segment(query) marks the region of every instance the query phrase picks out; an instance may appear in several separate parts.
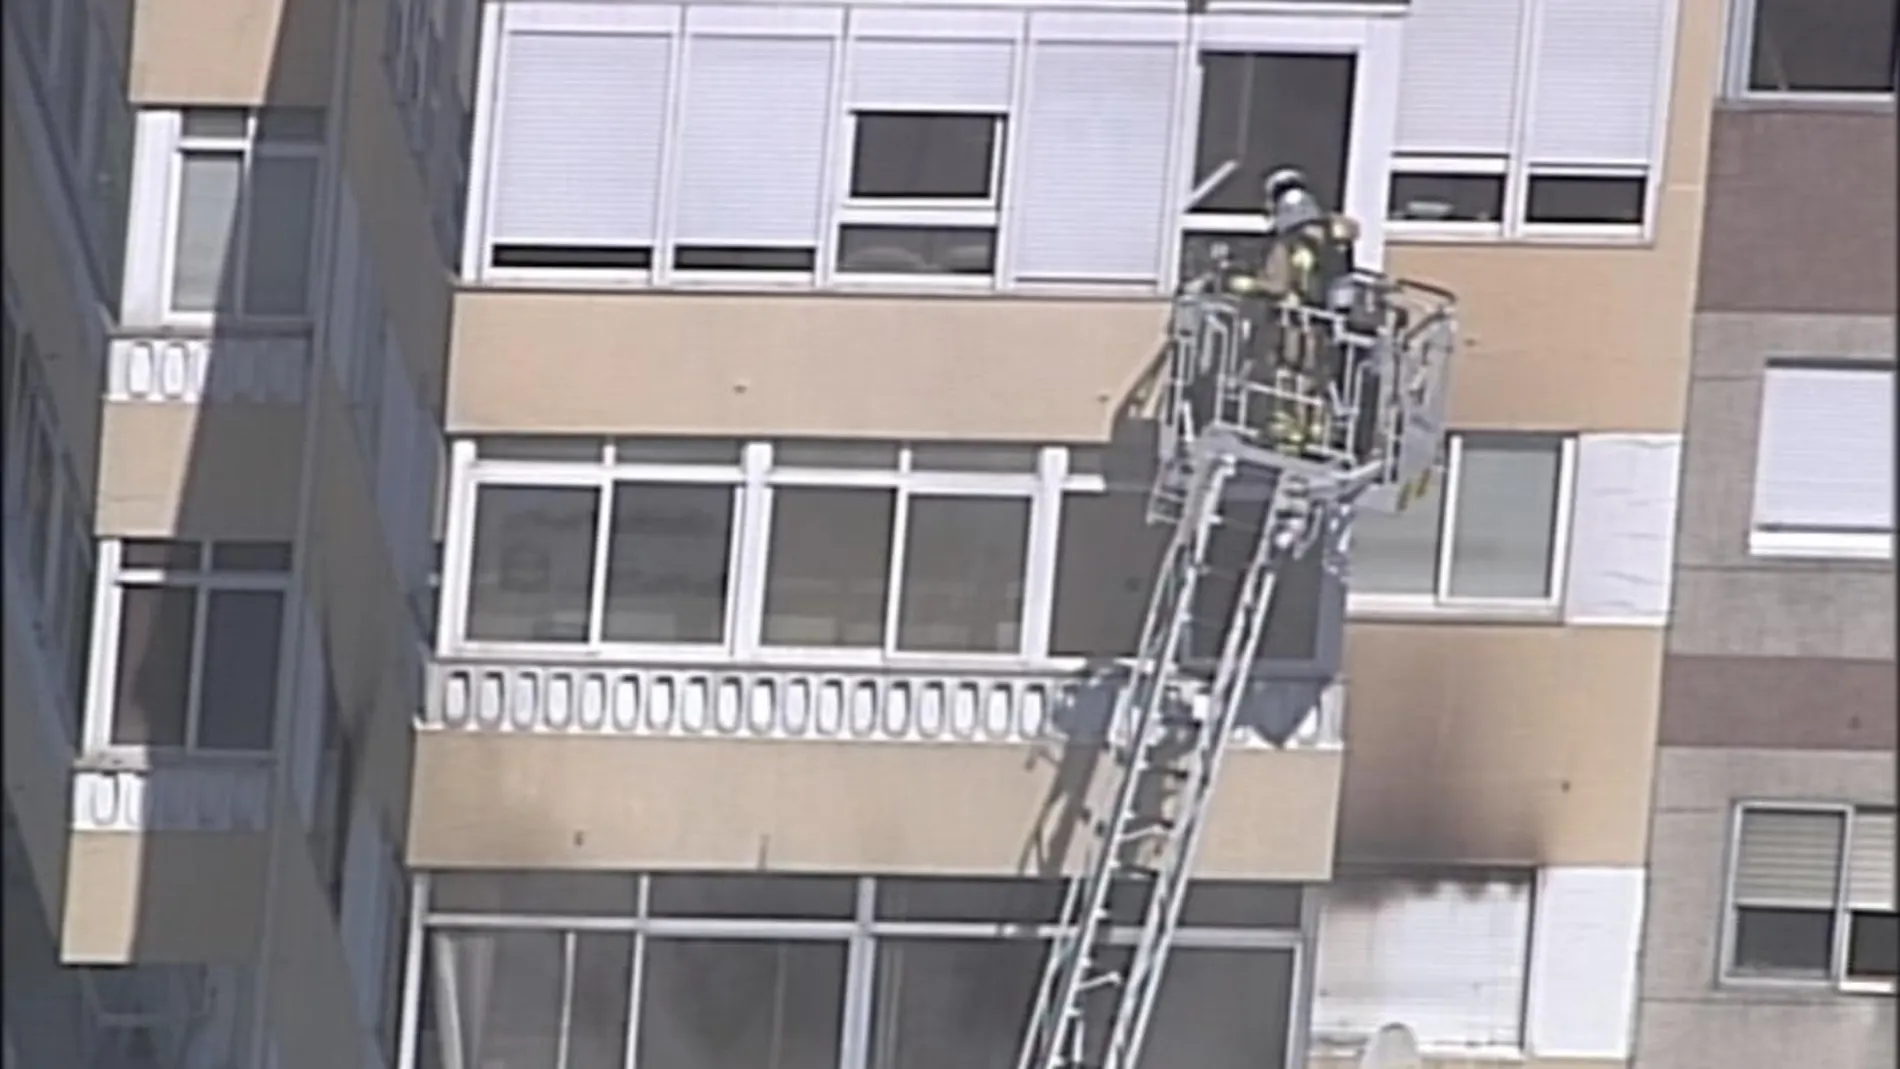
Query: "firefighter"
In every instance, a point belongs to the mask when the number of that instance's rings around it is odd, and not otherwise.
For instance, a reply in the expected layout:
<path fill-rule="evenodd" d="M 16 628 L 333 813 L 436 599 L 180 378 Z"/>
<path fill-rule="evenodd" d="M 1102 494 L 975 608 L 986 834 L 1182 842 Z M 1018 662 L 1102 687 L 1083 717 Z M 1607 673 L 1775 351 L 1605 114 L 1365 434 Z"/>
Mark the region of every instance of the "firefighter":
<path fill-rule="evenodd" d="M 1273 444 L 1297 453 L 1324 445 L 1332 434 L 1326 387 L 1336 383 L 1343 385 L 1348 372 L 1331 334 L 1291 310 L 1301 308 L 1345 312 L 1352 299 L 1353 250 L 1358 234 L 1357 222 L 1344 215 L 1327 211 L 1312 193 L 1301 171 L 1284 167 L 1268 175 L 1264 183 L 1267 247 L 1260 273 L 1260 288 L 1281 309 L 1269 345 L 1267 377 L 1277 396 L 1270 410 L 1268 433 Z"/>

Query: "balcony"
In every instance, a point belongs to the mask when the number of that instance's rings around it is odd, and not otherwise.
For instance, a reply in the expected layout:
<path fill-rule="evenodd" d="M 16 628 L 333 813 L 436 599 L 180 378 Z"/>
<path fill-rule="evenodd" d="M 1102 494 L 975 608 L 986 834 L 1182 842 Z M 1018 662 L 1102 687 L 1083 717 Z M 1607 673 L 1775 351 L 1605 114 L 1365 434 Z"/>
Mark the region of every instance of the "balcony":
<path fill-rule="evenodd" d="M 1110 776 L 1100 739 L 1114 701 L 1113 677 L 1061 670 L 903 669 L 791 663 L 694 665 L 457 657 L 435 664 L 417 747 L 410 863 L 444 867 L 585 867 L 647 865 L 1005 874 L 1069 869 L 1081 861 L 1087 813 L 1103 804 Z M 1342 757 L 1341 690 L 1335 683 L 1275 682 L 1244 718 L 1252 725 L 1292 709 L 1302 718 L 1296 738 L 1283 749 L 1243 730 L 1214 806 L 1202 854 L 1202 872 L 1239 878 L 1322 879 L 1330 872 Z M 1305 820 L 1263 819 L 1288 812 Z"/>
<path fill-rule="evenodd" d="M 446 658 L 434 665 L 425 726 L 441 730 L 653 738 L 885 743 L 1043 744 L 1068 739 L 1097 739 L 1113 713 L 1114 675 L 1074 671 L 966 669 L 926 670 L 847 668 L 818 665 L 695 666 Z M 1252 724 L 1297 722 L 1291 749 L 1337 749 L 1343 741 L 1343 703 L 1339 688 L 1300 679 L 1268 682 L 1245 719 Z M 1272 749 L 1259 732 L 1245 728 L 1235 743 L 1242 748 Z"/>
<path fill-rule="evenodd" d="M 109 345 L 105 397 L 109 402 L 157 404 L 243 403 L 269 405 L 295 405 L 302 401 L 304 369 L 310 343 L 307 333 L 253 333 L 212 335 L 208 332 L 152 331 L 114 337 Z"/>

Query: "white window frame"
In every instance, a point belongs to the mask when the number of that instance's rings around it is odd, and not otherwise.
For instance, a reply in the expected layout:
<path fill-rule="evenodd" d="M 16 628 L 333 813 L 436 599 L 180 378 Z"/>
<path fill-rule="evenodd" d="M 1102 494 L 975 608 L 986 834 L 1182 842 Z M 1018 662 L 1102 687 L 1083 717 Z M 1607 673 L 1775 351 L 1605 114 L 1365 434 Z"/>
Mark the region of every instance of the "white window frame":
<path fill-rule="evenodd" d="M 1851 994 L 1893 995 L 1900 990 L 1900 982 L 1848 979 L 1846 971 L 1852 931 L 1852 906 L 1849 900 L 1849 877 L 1855 833 L 1861 811 L 1892 808 L 1888 806 L 1796 800 L 1746 800 L 1737 802 L 1732 808 L 1724 876 L 1717 981 L 1723 987 L 1789 990 L 1832 989 Z M 1740 908 L 1736 901 L 1736 882 L 1740 865 L 1744 817 L 1751 812 L 1771 812 L 1840 815 L 1844 830 L 1836 865 L 1833 939 L 1828 978 L 1757 976 L 1736 972 L 1733 965 Z"/>
<path fill-rule="evenodd" d="M 164 182 L 162 239 L 156 248 L 159 259 L 157 303 L 164 324 L 208 328 L 223 320 L 258 324 L 307 325 L 316 317 L 317 248 L 322 240 L 312 240 L 305 280 L 305 311 L 289 316 L 259 314 L 247 310 L 248 294 L 242 289 L 247 283 L 249 207 L 253 190 L 252 171 L 256 158 L 309 160 L 317 170 L 320 186 L 325 167 L 326 147 L 321 134 L 311 141 L 264 141 L 257 136 L 260 109 L 246 109 L 245 132 L 241 137 L 187 135 L 184 130 L 185 109 L 167 109 L 161 124 L 141 125 L 141 133 L 164 131 L 166 164 Z M 242 171 L 226 273 L 238 279 L 236 310 L 182 311 L 173 307 L 177 258 L 178 228 L 182 221 L 184 159 L 191 154 L 239 157 Z M 313 220 L 313 233 L 321 237 L 320 220 Z"/>
<path fill-rule="evenodd" d="M 1749 556 L 1767 559 L 1867 561 L 1892 561 L 1895 545 L 1895 532 L 1891 526 L 1888 530 L 1765 526 L 1758 517 L 1759 473 L 1766 451 L 1759 442 L 1766 422 L 1758 411 L 1755 483 L 1751 484 L 1750 516 L 1747 543 Z M 1777 371 L 1828 371 L 1869 374 L 1886 373 L 1889 391 L 1900 377 L 1900 367 L 1890 361 L 1851 359 L 1836 361 L 1769 361 L 1763 372 L 1762 389 L 1766 396 L 1768 377 Z"/>
<path fill-rule="evenodd" d="M 1722 89 L 1725 97 L 1736 100 L 1858 105 L 1890 103 L 1896 99 L 1896 91 L 1870 92 L 1796 90 L 1783 91 L 1751 89 L 1748 84 L 1756 27 L 1758 0 L 1735 0 L 1730 4 L 1726 34 Z"/>
<path fill-rule="evenodd" d="M 1344 212 L 1361 222 L 1361 230 L 1356 255 L 1360 263 L 1377 266 L 1383 259 L 1387 175 L 1396 117 L 1399 24 L 1386 20 L 1307 17 L 1258 20 L 1226 15 L 1194 20 L 1189 28 L 1187 75 L 1183 80 L 1183 116 L 1175 157 L 1175 187 L 1178 199 L 1164 252 L 1163 277 L 1171 293 L 1179 278 L 1186 233 L 1264 236 L 1267 226 L 1265 214 L 1198 213 L 1194 175 L 1198 150 L 1203 82 L 1201 56 L 1206 53 L 1304 54 L 1350 56 L 1355 64 L 1341 202 Z"/>
<path fill-rule="evenodd" d="M 477 458 L 473 441 L 461 440 L 451 446 L 451 494 L 438 645 L 439 654 L 540 662 L 566 659 L 613 662 L 651 660 L 680 664 L 730 664 L 736 657 L 755 663 L 907 668 L 1051 666 L 1048 646 L 1062 493 L 1105 491 L 1101 476 L 1069 473 L 1067 446 L 1039 446 L 1036 470 L 1021 473 L 913 471 L 909 446 L 895 448 L 896 462 L 889 468 L 774 468 L 771 442 L 746 442 L 737 465 L 619 462 L 612 442 L 605 443 L 599 461 L 532 461 Z M 727 572 L 726 626 L 723 640 L 712 644 L 483 642 L 466 638 L 469 585 L 472 577 L 477 490 L 489 486 L 589 488 L 604 494 L 614 481 L 730 486 L 735 497 Z M 769 566 L 772 500 L 775 490 L 796 487 L 832 489 L 888 489 L 897 494 L 890 548 L 884 643 L 880 648 L 795 647 L 763 644 L 764 595 Z M 912 496 L 989 496 L 1029 500 L 1031 504 L 1019 649 L 1000 653 L 924 653 L 898 649 L 895 622 L 901 598 L 905 521 Z M 612 516 L 611 499 L 603 496 L 597 510 L 589 633 L 599 634 Z"/>
<path fill-rule="evenodd" d="M 1647 245 L 1654 242 L 1666 173 L 1669 124 L 1673 105 L 1681 3 L 1670 3 L 1665 16 L 1654 122 L 1646 166 L 1545 164 L 1530 162 L 1525 143 L 1529 134 L 1530 105 L 1537 71 L 1536 54 L 1541 24 L 1541 0 L 1523 0 L 1525 9 L 1519 43 L 1519 59 L 1514 94 L 1511 144 L 1504 155 L 1460 156 L 1408 153 L 1393 144 L 1385 183 L 1396 173 L 1441 175 L 1448 177 L 1505 176 L 1499 223 L 1384 219 L 1387 238 L 1394 243 L 1454 243 L 1485 242 L 1572 245 Z M 1541 177 L 1644 178 L 1643 220 L 1640 225 L 1532 223 L 1527 220 L 1530 182 Z"/>
<path fill-rule="evenodd" d="M 1539 598 L 1510 598 L 1462 597 L 1449 594 L 1452 544 L 1457 532 L 1457 497 L 1461 484 L 1464 448 L 1468 437 L 1508 439 L 1512 432 L 1473 431 L 1448 433 L 1445 458 L 1433 477 L 1443 482 L 1443 504 L 1435 548 L 1434 591 L 1431 595 L 1358 593 L 1349 588 L 1347 610 L 1349 618 L 1374 619 L 1384 617 L 1447 616 L 1482 619 L 1553 621 L 1559 618 L 1564 601 L 1575 492 L 1577 453 L 1577 436 L 1522 432 L 1527 436 L 1556 438 L 1559 442 L 1555 493 L 1557 505 L 1553 520 L 1547 596 Z"/>
<path fill-rule="evenodd" d="M 201 710 L 209 597 L 213 592 L 278 592 L 282 598 L 282 626 L 289 629 L 300 609 L 291 595 L 290 572 L 219 571 L 210 567 L 213 541 L 198 542 L 200 569 L 190 573 L 158 568 L 129 568 L 122 564 L 125 538 L 100 539 L 96 561 L 96 609 L 84 729 L 88 751 L 147 757 L 157 753 L 246 760 L 271 750 L 254 751 L 196 746 Z M 197 600 L 191 640 L 185 743 L 179 746 L 115 743 L 112 739 L 115 723 L 120 635 L 123 621 L 123 591 L 127 587 L 191 589 Z M 272 748 L 284 743 L 278 717 L 272 717 Z M 280 660 L 279 675 L 292 665 Z"/>
<path fill-rule="evenodd" d="M 838 207 L 828 221 L 829 230 L 820 250 L 820 280 L 845 290 L 854 287 L 886 288 L 926 285 L 932 288 L 981 291 L 998 289 L 1003 272 L 1002 253 L 1006 168 L 1022 109 L 1024 47 L 1014 49 L 1014 99 L 1001 115 L 960 107 L 911 106 L 884 108 L 873 105 L 849 106 L 842 118 L 835 195 Z M 989 173 L 989 196 L 982 198 L 860 199 L 850 193 L 857 157 L 860 114 L 888 114 L 895 111 L 916 114 L 992 118 L 994 133 Z M 844 271 L 839 261 L 842 228 L 861 224 L 926 228 L 987 228 L 993 232 L 992 271 L 984 275 L 920 274 L 888 274 Z"/>
<path fill-rule="evenodd" d="M 1014 239 L 1012 190 L 1022 173 L 1008 161 L 1018 158 L 1034 35 L 1027 18 L 1016 41 L 1015 78 L 994 163 L 1003 174 L 993 204 L 858 202 L 847 196 L 856 132 L 852 113 L 881 110 L 873 101 L 846 102 L 851 29 L 835 37 L 846 56 L 834 72 L 829 175 L 819 209 L 822 224 L 813 278 L 778 272 L 678 272 L 669 269 L 679 121 L 678 95 L 685 65 L 680 59 L 686 36 L 677 21 L 667 33 L 676 57 L 662 167 L 651 264 L 645 269 L 495 268 L 489 265 L 501 78 L 501 5 L 485 5 L 478 48 L 465 214 L 459 248 L 460 276 L 466 285 L 544 289 L 785 292 L 870 292 L 895 295 L 1006 293 L 1033 296 L 1129 297 L 1127 284 L 1019 282 L 1008 276 L 1009 250 Z M 1347 161 L 1346 206 L 1361 222 L 1360 260 L 1371 267 L 1383 263 L 1386 187 L 1397 96 L 1398 20 L 1343 10 L 1326 15 L 1271 13 L 1225 14 L 1192 19 L 1175 106 L 1183 121 L 1170 152 L 1157 285 L 1137 291 L 1152 296 L 1171 294 L 1177 285 L 1183 230 L 1264 233 L 1264 221 L 1244 216 L 1199 216 L 1187 211 L 1198 122 L 1200 85 L 1193 58 L 1206 49 L 1355 54 L 1358 59 Z M 843 224 L 996 227 L 996 268 L 990 275 L 885 275 L 837 272 L 838 231 Z M 908 104 L 891 110 L 973 114 L 981 109 L 954 107 L 931 109 Z"/>

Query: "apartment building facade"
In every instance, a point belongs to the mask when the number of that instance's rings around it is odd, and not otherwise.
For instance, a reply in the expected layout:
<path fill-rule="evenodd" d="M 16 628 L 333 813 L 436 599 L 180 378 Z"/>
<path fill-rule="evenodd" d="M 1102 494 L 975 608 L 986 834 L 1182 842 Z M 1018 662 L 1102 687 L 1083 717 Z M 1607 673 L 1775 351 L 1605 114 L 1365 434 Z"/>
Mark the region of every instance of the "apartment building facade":
<path fill-rule="evenodd" d="M 1339 1064 L 1382 1022 L 1410 1022 L 1435 1066 L 1513 1059 L 1585 1069 L 1628 1064 L 1634 1052 L 1654 773 L 1712 108 L 1728 15 L 1716 0 L 1171 3 L 656 3 L 620 0 L 165 5 L 97 2 L 8 6 L 8 264 L 88 263 L 79 234 L 124 219 L 123 251 L 88 292 L 57 271 L 18 270 L 8 314 L 70 359 L 8 358 L 59 419 L 52 449 L 9 451 L 10 522 L 81 510 L 7 581 L 83 588 L 84 623 L 8 632 L 8 797 L 63 978 L 124 962 L 188 989 L 203 1064 L 356 1064 L 443 1067 L 899 1066 L 1005 1058 L 1026 1015 L 1060 876 L 1079 863 L 1114 670 L 1140 617 L 1156 536 L 1142 526 L 1151 374 L 1183 263 L 1261 232 L 1252 190 L 1270 166 L 1302 165 L 1328 201 L 1362 219 L 1361 259 L 1457 291 L 1465 325 L 1440 492 L 1400 518 L 1361 518 L 1350 581 L 1303 573 L 1291 602 L 1324 626 L 1279 632 L 1251 725 L 1291 743 L 1247 742 L 1230 760 L 1154 1034 L 1156 1056 L 1220 1065 Z M 19 694 L 15 664 L 64 665 L 76 682 Z M 59 88 L 121 71 L 125 115 L 87 118 L 121 93 Z M 440 593 L 430 594 L 430 531 L 441 539 Z M 63 455 L 73 489 L 33 473 Z"/>
<path fill-rule="evenodd" d="M 453 9 L 307 2 L 170 5 L 111 0 L 10 0 L 5 7 L 6 1048 L 9 1066 L 391 1066 L 396 1052 L 394 1000 L 407 888 L 401 871 L 412 717 L 422 698 L 449 283 L 447 250 L 461 166 L 454 114 L 467 114 L 468 84 L 456 82 Z"/>
<path fill-rule="evenodd" d="M 1345 1064 L 1380 1023 L 1406 1020 L 1440 1067 L 1507 1059 L 1596 1069 L 1632 1059 L 1650 805 L 1710 116 L 1725 13 L 1711 2 L 1136 3 L 507 3 L 483 5 L 468 187 L 448 358 L 442 590 L 428 700 L 416 733 L 407 858 L 416 875 L 402 1007 L 404 1066 L 900 1066 L 1007 1062 L 1028 1013 L 1061 875 L 1078 865 L 1114 658 L 1129 651 L 1156 549 L 1139 516 L 1152 460 L 1146 393 L 1183 263 L 1258 235 L 1257 182 L 1273 165 L 1301 165 L 1326 199 L 1363 220 L 1361 258 L 1459 293 L 1466 341 L 1453 373 L 1452 436 L 1438 496 L 1401 517 L 1358 520 L 1349 592 L 1319 573 L 1293 584 L 1309 619 L 1346 622 L 1343 644 L 1283 629 L 1249 727 L 1291 730 L 1289 745 L 1241 744 L 1227 768 L 1151 1042 L 1154 1058 L 1217 1066 Z"/>
<path fill-rule="evenodd" d="M 1810 1064 L 1872 1069 L 1895 1061 L 1894 749 L 1895 745 L 1893 524 L 1895 4 L 1797 5 L 1758 0 L 1737 5 L 1713 128 L 1707 216 L 1692 357 L 1675 590 L 1662 697 L 1638 1066 L 1694 1064 Z"/>

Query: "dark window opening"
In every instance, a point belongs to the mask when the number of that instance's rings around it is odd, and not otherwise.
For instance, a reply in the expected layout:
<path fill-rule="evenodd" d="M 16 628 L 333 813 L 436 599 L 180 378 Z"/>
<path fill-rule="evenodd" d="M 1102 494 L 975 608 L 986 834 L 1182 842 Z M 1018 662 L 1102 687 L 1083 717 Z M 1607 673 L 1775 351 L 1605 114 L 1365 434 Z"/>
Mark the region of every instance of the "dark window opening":
<path fill-rule="evenodd" d="M 1394 173 L 1391 178 L 1388 217 L 1394 220 L 1430 222 L 1461 222 L 1498 223 L 1502 220 L 1505 182 L 1503 175 L 1473 175 L 1414 173 Z"/>
<path fill-rule="evenodd" d="M 1900 977 L 1900 915 L 1890 911 L 1855 910 L 1851 915 L 1845 974 L 1849 980 L 1881 980 L 1892 981 Z"/>
<path fill-rule="evenodd" d="M 1647 179 L 1642 176 L 1534 176 L 1529 180 L 1526 222 L 1536 224 L 1625 225 L 1640 226 L 1643 222 Z"/>
<path fill-rule="evenodd" d="M 1754 13 L 1753 38 L 1748 71 L 1748 88 L 1753 91 L 1870 94 L 1894 93 L 1900 81 L 1900 27 L 1896 26 L 1895 0 L 1757 0 Z"/>
<path fill-rule="evenodd" d="M 841 228 L 839 237 L 838 268 L 841 273 L 884 275 L 957 275 L 986 276 L 995 273 L 996 231 L 993 227 L 926 227 L 870 225 L 848 225 Z"/>
<path fill-rule="evenodd" d="M 678 246 L 673 251 L 672 265 L 675 270 L 690 271 L 711 271 L 809 273 L 815 269 L 816 252 L 813 248 L 748 246 Z"/>
<path fill-rule="evenodd" d="M 1190 209 L 1203 213 L 1258 214 L 1263 209 L 1265 177 L 1277 168 L 1292 166 L 1303 170 L 1315 195 L 1330 209 L 1343 208 L 1352 120 L 1356 58 L 1348 54 L 1212 53 L 1201 56 L 1204 76 L 1193 186 L 1200 189 L 1229 160 L 1237 165 Z"/>
<path fill-rule="evenodd" d="M 1830 975 L 1834 937 L 1835 914 L 1832 910 L 1746 907 L 1737 908 L 1733 943 L 1733 959 L 1735 971 L 1743 974 L 1804 977 L 1826 977 Z"/>
<path fill-rule="evenodd" d="M 849 195 L 861 199 L 921 199 L 986 200 L 994 196 L 998 169 L 993 165 L 1001 140 L 1003 118 L 991 115 L 911 113 L 858 113 Z"/>
<path fill-rule="evenodd" d="M 647 246 L 571 246 L 559 245 L 499 244 L 492 247 L 491 266 L 499 268 L 525 268 L 591 270 L 648 270 L 652 264 L 652 248 Z"/>

